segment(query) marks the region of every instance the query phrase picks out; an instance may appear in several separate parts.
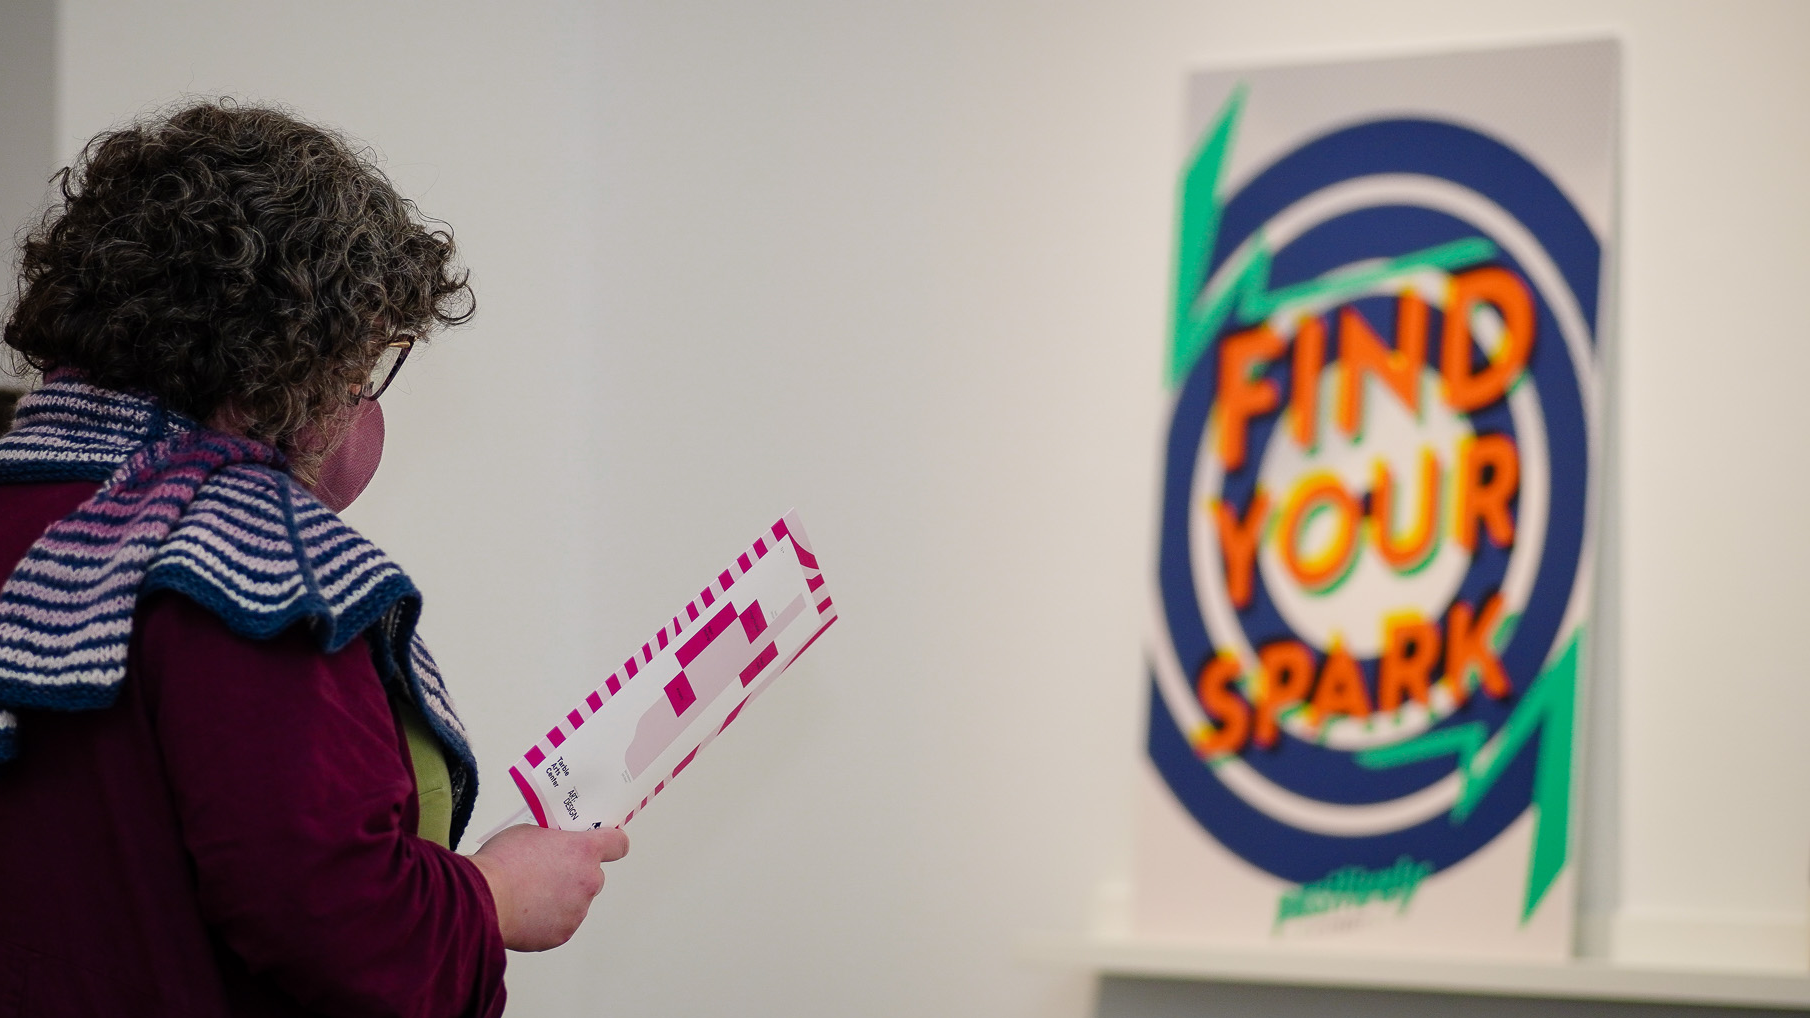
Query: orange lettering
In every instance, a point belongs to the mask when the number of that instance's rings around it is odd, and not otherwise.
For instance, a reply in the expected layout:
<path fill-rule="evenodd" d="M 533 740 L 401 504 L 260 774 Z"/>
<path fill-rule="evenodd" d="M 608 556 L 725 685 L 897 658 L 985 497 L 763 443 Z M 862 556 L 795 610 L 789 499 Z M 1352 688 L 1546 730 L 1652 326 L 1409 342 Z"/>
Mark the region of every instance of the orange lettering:
<path fill-rule="evenodd" d="M 1456 521 L 1456 540 L 1467 550 L 1475 550 L 1479 520 L 1483 523 L 1492 542 L 1499 547 L 1507 547 L 1514 539 L 1515 523 L 1509 507 L 1518 489 L 1518 453 L 1512 440 L 1504 435 L 1482 434 L 1463 444 L 1460 453 L 1461 466 Z"/>
<path fill-rule="evenodd" d="M 1202 666 L 1197 684 L 1197 695 L 1210 720 L 1217 726 L 1207 738 L 1198 742 L 1196 748 L 1202 757 L 1239 752 L 1251 728 L 1249 706 L 1234 687 L 1242 671 L 1235 656 L 1223 652 Z"/>
<path fill-rule="evenodd" d="M 1531 353 L 1535 320 L 1531 296 L 1525 282 L 1507 269 L 1489 266 L 1458 274 L 1452 280 L 1452 292 L 1446 306 L 1442 336 L 1441 365 L 1446 400 L 1453 409 L 1469 413 L 1501 398 L 1519 376 Z M 1490 303 L 1500 312 L 1505 327 L 1500 347 L 1482 370 L 1472 374 L 1473 340 L 1471 333 L 1471 311 L 1480 302 Z"/>
<path fill-rule="evenodd" d="M 1429 702 L 1430 676 L 1439 658 L 1440 638 L 1438 628 L 1416 614 L 1387 620 L 1385 624 L 1385 648 L 1379 662 L 1378 685 L 1378 702 L 1380 711 L 1396 710 L 1404 701 L 1405 696 L 1423 704 Z"/>
<path fill-rule="evenodd" d="M 1260 487 L 1255 492 L 1244 518 L 1241 522 L 1227 503 L 1216 499 L 1213 503 L 1229 597 L 1237 608 L 1245 608 L 1252 596 L 1256 552 L 1269 509 L 1268 497 Z"/>
<path fill-rule="evenodd" d="M 1346 307 L 1341 311 L 1339 329 L 1340 357 L 1339 426 L 1348 435 L 1356 435 L 1361 424 L 1364 375 L 1374 374 L 1392 389 L 1405 406 L 1417 416 L 1420 408 L 1421 370 L 1425 361 L 1428 313 L 1425 304 L 1411 293 L 1404 293 L 1398 303 L 1396 348 L 1392 350 L 1385 346 L 1354 307 Z"/>
<path fill-rule="evenodd" d="M 1314 666 L 1312 653 L 1306 645 L 1298 641 L 1289 640 L 1267 645 L 1258 652 L 1263 679 L 1262 691 L 1257 704 L 1254 742 L 1265 749 L 1275 745 L 1279 733 L 1278 716 L 1282 709 L 1305 698 L 1313 682 Z"/>
<path fill-rule="evenodd" d="M 1298 485 L 1285 505 L 1280 523 L 1280 548 L 1284 564 L 1299 583 L 1310 590 L 1319 590 L 1345 574 L 1355 547 L 1362 507 L 1333 474 L 1320 473 L 1309 476 Z M 1322 505 L 1338 515 L 1333 541 L 1318 555 L 1309 558 L 1302 555 L 1299 547 L 1302 527 Z"/>
<path fill-rule="evenodd" d="M 1433 547 L 1437 535 L 1440 471 L 1437 458 L 1430 448 L 1421 449 L 1421 490 L 1414 524 L 1405 537 L 1397 538 L 1393 532 L 1395 505 L 1395 484 L 1387 462 L 1381 459 L 1375 461 L 1372 491 L 1375 545 L 1380 556 L 1397 572 L 1407 572 L 1422 564 Z"/>
<path fill-rule="evenodd" d="M 1248 423 L 1251 418 L 1273 411 L 1281 403 L 1277 384 L 1266 378 L 1256 377 L 1258 369 L 1284 351 L 1285 343 L 1266 325 L 1225 338 L 1221 344 L 1218 403 L 1220 429 L 1218 452 L 1228 471 L 1238 469 L 1244 462 L 1248 437 Z"/>
<path fill-rule="evenodd" d="M 1317 440 L 1319 381 L 1324 365 L 1325 325 L 1319 317 L 1303 318 L 1297 328 L 1293 351 L 1293 381 L 1290 406 L 1294 439 L 1304 449 L 1311 449 Z"/>
<path fill-rule="evenodd" d="M 1503 599 L 1498 592 L 1485 600 L 1481 614 L 1474 618 L 1471 606 L 1463 601 L 1455 602 L 1447 614 L 1446 671 L 1444 679 L 1457 704 L 1463 704 L 1468 698 L 1464 683 L 1465 672 L 1473 665 L 1477 668 L 1483 689 L 1493 698 L 1501 699 L 1513 692 L 1510 680 L 1488 642 L 1500 621 Z"/>
<path fill-rule="evenodd" d="M 1368 717 L 1372 709 L 1359 666 L 1354 657 L 1340 645 L 1335 644 L 1327 658 L 1312 698 L 1312 707 L 1317 717 L 1324 721 L 1336 715 L 1344 715 L 1356 718 Z"/>

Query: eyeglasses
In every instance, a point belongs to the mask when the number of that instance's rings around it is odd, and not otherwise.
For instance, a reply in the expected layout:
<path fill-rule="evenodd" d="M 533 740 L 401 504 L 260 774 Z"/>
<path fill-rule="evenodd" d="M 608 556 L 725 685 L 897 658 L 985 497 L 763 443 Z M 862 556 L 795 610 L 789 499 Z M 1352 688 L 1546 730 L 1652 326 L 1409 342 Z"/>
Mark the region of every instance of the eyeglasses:
<path fill-rule="evenodd" d="M 357 393 L 359 399 L 377 400 L 389 386 L 405 361 L 415 341 L 415 337 L 406 335 L 386 344 L 368 379 Z"/>

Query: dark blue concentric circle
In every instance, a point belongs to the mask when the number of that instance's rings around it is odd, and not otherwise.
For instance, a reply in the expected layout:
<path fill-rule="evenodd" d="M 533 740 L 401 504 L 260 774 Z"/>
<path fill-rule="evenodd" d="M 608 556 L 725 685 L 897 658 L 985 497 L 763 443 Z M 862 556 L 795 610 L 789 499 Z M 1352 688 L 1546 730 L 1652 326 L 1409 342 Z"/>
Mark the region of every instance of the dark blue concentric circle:
<path fill-rule="evenodd" d="M 1600 253 L 1596 239 L 1570 202 L 1544 174 L 1513 150 L 1465 127 L 1423 120 L 1392 120 L 1359 125 L 1316 139 L 1279 160 L 1228 201 L 1207 277 L 1253 232 L 1295 201 L 1344 180 L 1377 174 L 1420 174 L 1450 180 L 1491 199 L 1529 230 L 1557 266 L 1588 322 L 1595 322 Z M 1526 809 L 1531 797 L 1537 740 L 1523 751 L 1464 824 L 1441 816 L 1410 828 L 1371 837 L 1334 837 L 1306 832 L 1268 816 L 1229 790 L 1191 749 L 1153 686 L 1148 749 L 1153 760 L 1178 798 L 1202 826 L 1247 861 L 1284 879 L 1305 882 L 1344 865 L 1388 866 L 1405 853 L 1443 870 L 1489 842 Z M 1550 457 L 1551 496 L 1547 533 L 1532 594 L 1502 660 L 1518 692 L 1531 682 L 1558 638 L 1583 548 L 1589 469 L 1588 428 L 1582 390 L 1551 308 L 1535 287 L 1535 343 L 1528 370 L 1538 390 Z M 1217 651 L 1205 629 L 1192 572 L 1190 506 L 1198 450 L 1217 394 L 1217 372 L 1205 356 L 1178 392 L 1167 448 L 1159 574 L 1165 616 L 1179 663 L 1191 671 Z M 1282 287 L 1364 259 L 1389 257 L 1477 233 L 1477 227 L 1424 207 L 1392 206 L 1358 210 L 1318 224 L 1274 254 L 1271 287 Z M 1379 771 L 1359 767 L 1350 755 L 1286 738 L 1273 750 L 1247 749 L 1243 759 L 1271 781 L 1302 796 L 1329 803 L 1354 804 L 1393 800 L 1451 774 L 1450 759 Z M 1474 559 L 1457 595 L 1475 605 L 1501 582 L 1509 550 L 1484 548 Z M 1292 635 L 1261 588 L 1239 619 L 1255 643 Z M 1443 725 L 1482 721 L 1492 733 L 1519 701 L 1476 697 Z M 1479 433 L 1515 434 L 1506 406 L 1500 403 L 1471 414 L 1471 425 Z M 1227 477 L 1222 494 L 1238 506 L 1249 498 L 1260 456 Z M 1393 335 L 1393 306 L 1389 301 L 1371 300 L 1357 304 L 1381 335 Z M 1250 449 L 1261 450 L 1277 418 L 1253 422 Z M 1504 249 L 1496 263 L 1527 278 L 1527 272 Z M 1287 391 L 1289 367 L 1283 362 L 1267 372 Z M 1374 662 L 1363 662 L 1374 689 Z"/>

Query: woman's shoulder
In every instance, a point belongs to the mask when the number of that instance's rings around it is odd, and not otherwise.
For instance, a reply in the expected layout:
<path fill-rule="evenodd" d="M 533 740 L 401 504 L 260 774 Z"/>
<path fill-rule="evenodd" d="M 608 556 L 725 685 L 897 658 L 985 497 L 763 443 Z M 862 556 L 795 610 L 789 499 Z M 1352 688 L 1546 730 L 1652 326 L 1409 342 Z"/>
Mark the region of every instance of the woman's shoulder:
<path fill-rule="evenodd" d="M 145 591 L 174 590 L 214 613 L 235 632 L 257 639 L 269 639 L 305 618 L 325 650 L 336 651 L 373 624 L 400 599 L 420 597 L 406 573 L 384 553 L 282 471 L 244 463 L 215 472 L 202 486 L 159 549 L 146 575 Z"/>

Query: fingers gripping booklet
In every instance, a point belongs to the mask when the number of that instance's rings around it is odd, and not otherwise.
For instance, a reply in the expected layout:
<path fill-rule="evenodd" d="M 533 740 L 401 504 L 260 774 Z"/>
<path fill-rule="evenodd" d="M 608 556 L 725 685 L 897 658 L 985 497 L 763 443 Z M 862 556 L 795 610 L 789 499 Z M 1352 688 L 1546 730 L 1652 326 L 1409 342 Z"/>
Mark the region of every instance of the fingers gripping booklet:
<path fill-rule="evenodd" d="M 816 558 L 794 512 L 777 521 L 597 688 L 589 693 L 509 769 L 536 824 L 569 830 L 622 826 L 647 804 L 837 619 Z"/>

